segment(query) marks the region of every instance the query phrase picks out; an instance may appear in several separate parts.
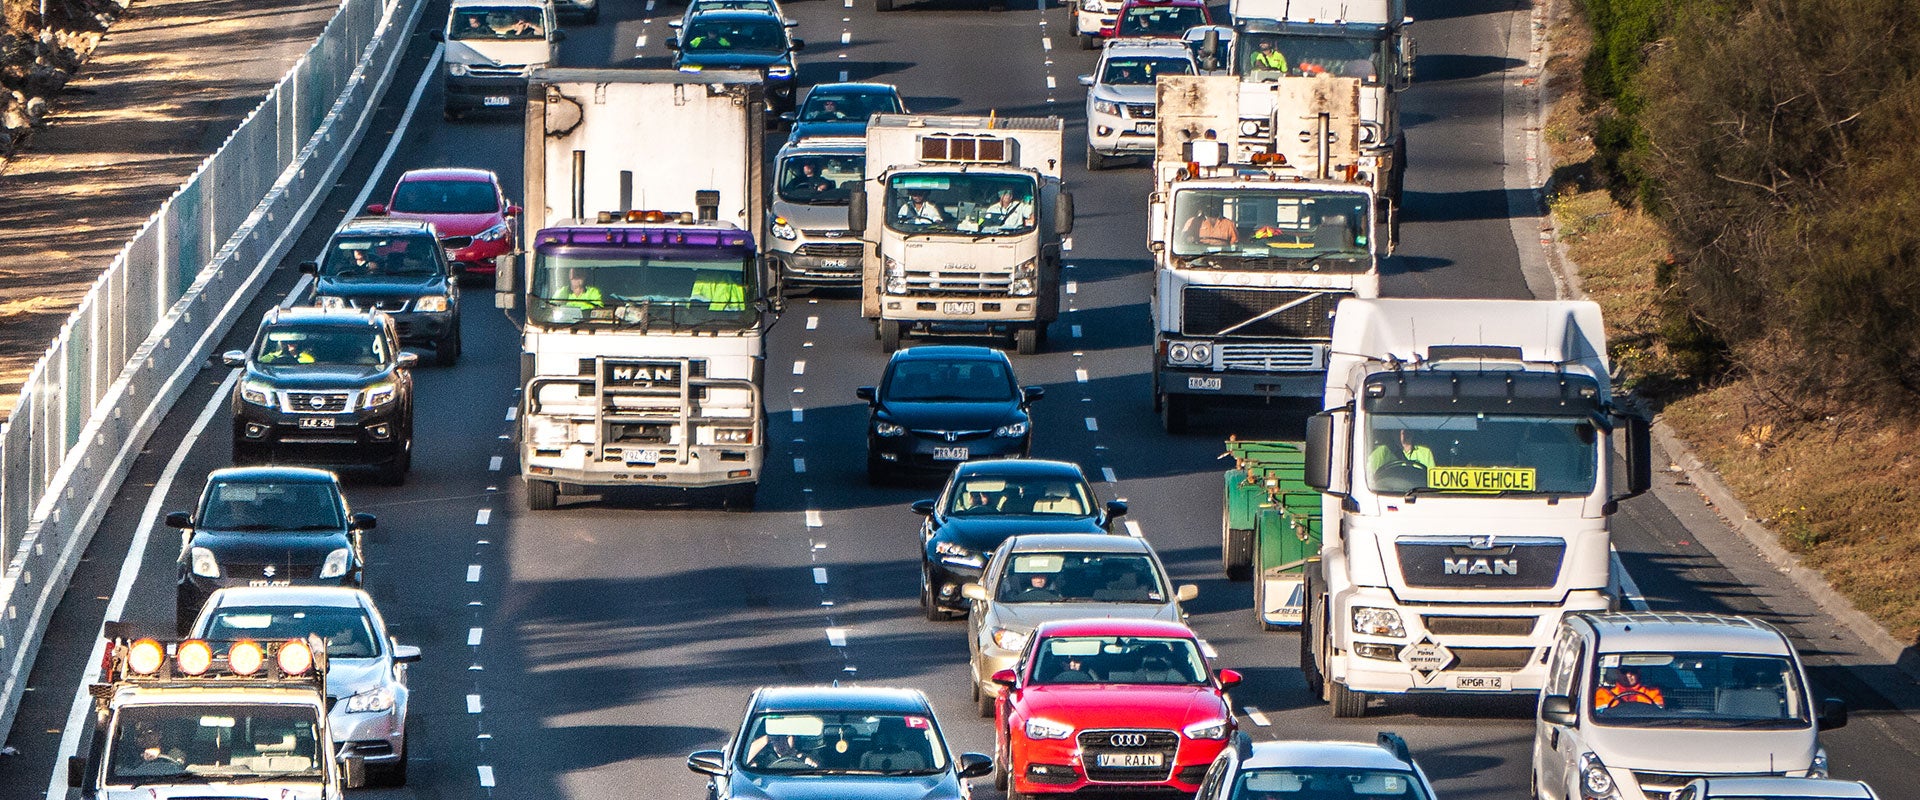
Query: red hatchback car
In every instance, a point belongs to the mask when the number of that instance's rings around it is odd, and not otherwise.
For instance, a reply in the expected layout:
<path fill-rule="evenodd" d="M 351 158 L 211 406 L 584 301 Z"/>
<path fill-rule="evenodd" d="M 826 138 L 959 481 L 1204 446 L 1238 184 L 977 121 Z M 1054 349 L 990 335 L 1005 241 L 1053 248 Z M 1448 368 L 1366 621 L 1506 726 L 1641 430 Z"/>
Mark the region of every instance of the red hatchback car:
<path fill-rule="evenodd" d="M 1106 38 L 1166 38 L 1179 39 L 1190 27 L 1212 25 L 1208 4 L 1200 0 L 1126 0 L 1110 27 L 1103 26 L 1099 34 Z"/>
<path fill-rule="evenodd" d="M 367 205 L 367 214 L 432 222 L 453 269 L 459 274 L 490 276 L 495 272 L 495 257 L 512 253 L 516 247 L 515 220 L 522 208 L 507 201 L 496 174 L 487 170 L 455 168 L 409 170 L 399 178 L 388 203 Z"/>
<path fill-rule="evenodd" d="M 1167 789 L 1193 794 L 1213 761 L 1237 729 L 1224 692 L 1242 680 L 1234 670 L 1211 671 L 1199 639 L 1185 624 L 1151 620 L 1087 619 L 1043 623 L 1016 668 L 995 673 L 993 680 L 1005 687 L 997 706 L 997 784 L 1014 800 L 1040 794 L 1067 793 L 1087 789 Z"/>

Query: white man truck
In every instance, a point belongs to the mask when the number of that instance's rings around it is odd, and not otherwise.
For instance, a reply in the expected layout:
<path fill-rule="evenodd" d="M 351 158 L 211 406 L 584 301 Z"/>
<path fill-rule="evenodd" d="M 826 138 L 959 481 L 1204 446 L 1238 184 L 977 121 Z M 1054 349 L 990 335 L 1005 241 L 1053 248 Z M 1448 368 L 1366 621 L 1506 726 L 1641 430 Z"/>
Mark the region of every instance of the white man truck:
<path fill-rule="evenodd" d="M 1154 402 L 1169 433 L 1182 433 L 1193 408 L 1236 400 L 1319 397 L 1323 390 L 1335 309 L 1342 298 L 1378 296 L 1378 260 L 1387 246 L 1376 233 L 1378 198 L 1370 181 L 1377 162 L 1360 147 L 1359 80 L 1348 78 L 1293 78 L 1271 83 L 1245 83 L 1231 76 L 1162 76 L 1158 83 L 1159 122 L 1154 170 L 1156 186 L 1149 199 L 1149 248 L 1155 256 L 1156 278 L 1151 310 L 1155 326 Z"/>
<path fill-rule="evenodd" d="M 358 756 L 338 754 L 328 727 L 325 648 L 315 639 L 264 642 L 163 641 L 131 638 L 121 623 L 109 623 L 111 645 L 102 681 L 90 687 L 94 713 L 84 752 L 68 759 L 68 783 L 85 800 L 168 800 L 172 798 L 283 798 L 287 800 L 344 800 L 345 790 L 362 786 L 365 769 Z"/>
<path fill-rule="evenodd" d="M 873 320 L 884 350 L 892 353 L 907 334 L 1011 335 L 1018 352 L 1029 355 L 1045 342 L 1047 326 L 1058 316 L 1061 242 L 1072 228 L 1073 204 L 1061 181 L 1063 121 L 1059 118 L 1014 118 L 878 114 L 870 119 L 867 131 L 865 179 L 849 206 L 849 226 L 864 240 L 862 315 Z"/>
<path fill-rule="evenodd" d="M 1304 483 L 1323 493 L 1320 563 L 1307 571 L 1301 654 L 1309 686 L 1330 702 L 1336 717 L 1361 716 L 1371 695 L 1430 692 L 1531 694 L 1544 686 L 1546 655 L 1563 615 L 1613 607 L 1609 520 L 1620 500 L 1644 492 L 1650 479 L 1647 420 L 1622 411 L 1612 400 L 1601 312 L 1594 303 L 1569 301 L 1384 299 L 1343 301 L 1337 312 L 1323 411 L 1308 420 Z M 1624 490 L 1615 482 L 1615 443 L 1625 452 Z"/>
<path fill-rule="evenodd" d="M 728 508 L 751 508 L 764 457 L 763 371 L 765 326 L 770 309 L 758 246 L 766 223 L 761 86 L 758 73 L 714 71 L 691 75 L 675 71 L 627 69 L 553 69 L 534 72 L 527 105 L 525 160 L 526 256 L 522 270 L 499 269 L 498 302 L 510 305 L 520 290 L 527 301 L 521 360 L 520 459 L 530 509 L 552 509 L 561 494 L 585 494 L 592 487 L 634 486 L 714 490 Z"/>
<path fill-rule="evenodd" d="M 1303 76 L 1347 77 L 1360 81 L 1361 145 L 1376 164 L 1371 177 L 1382 202 L 1380 209 L 1385 237 L 1397 242 L 1403 180 L 1408 158 L 1400 119 L 1398 93 L 1409 86 L 1413 78 L 1414 44 L 1406 29 L 1411 22 L 1405 0 L 1236 0 L 1232 1 L 1234 70 L 1244 81 L 1262 83 Z"/>

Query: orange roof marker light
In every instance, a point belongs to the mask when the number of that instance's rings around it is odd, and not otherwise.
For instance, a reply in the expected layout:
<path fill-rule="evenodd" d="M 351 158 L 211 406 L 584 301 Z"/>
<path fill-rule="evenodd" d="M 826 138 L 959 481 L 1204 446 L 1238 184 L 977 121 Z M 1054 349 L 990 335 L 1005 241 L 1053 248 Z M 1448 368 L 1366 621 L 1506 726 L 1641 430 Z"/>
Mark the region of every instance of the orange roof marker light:
<path fill-rule="evenodd" d="M 264 651 L 258 643 L 250 640 L 242 640 L 232 645 L 228 654 L 228 665 L 232 673 L 243 676 L 253 676 L 259 672 L 264 662 Z"/>
<path fill-rule="evenodd" d="M 158 671 L 164 660 L 164 649 L 157 640 L 146 638 L 134 642 L 129 649 L 127 659 L 128 668 L 135 673 L 143 675 L 152 675 Z"/>
<path fill-rule="evenodd" d="M 280 646 L 276 657 L 277 663 L 282 673 L 291 676 L 305 675 L 313 666 L 313 652 L 306 642 L 299 640 L 291 640 Z"/>
<path fill-rule="evenodd" d="M 175 658 L 176 669 L 183 675 L 197 676 L 206 673 L 212 665 L 213 656 L 211 648 L 206 642 L 198 640 L 189 640 L 180 644 L 176 649 Z"/>

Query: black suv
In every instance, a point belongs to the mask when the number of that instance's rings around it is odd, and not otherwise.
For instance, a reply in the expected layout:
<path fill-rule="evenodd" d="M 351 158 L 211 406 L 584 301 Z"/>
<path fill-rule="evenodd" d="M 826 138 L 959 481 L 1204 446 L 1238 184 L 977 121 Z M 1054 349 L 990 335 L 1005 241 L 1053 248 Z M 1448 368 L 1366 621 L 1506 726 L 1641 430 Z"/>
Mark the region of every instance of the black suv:
<path fill-rule="evenodd" d="M 459 291 L 433 225 L 425 221 L 372 217 L 353 218 L 333 234 L 320 261 L 301 263 L 301 271 L 316 275 L 313 304 L 323 307 L 380 310 L 394 318 L 402 345 L 432 348 L 437 364 L 450 365 L 457 361 L 461 350 Z"/>
<path fill-rule="evenodd" d="M 384 313 L 307 307 L 269 310 L 249 351 L 229 351 L 222 356 L 226 364 L 245 368 L 233 395 L 233 461 L 241 465 L 285 461 L 321 465 L 372 466 L 387 483 L 399 485 L 410 468 L 413 385 L 410 369 L 418 357 L 402 351 L 394 322 Z"/>
<path fill-rule="evenodd" d="M 165 516 L 167 526 L 184 530 L 178 565 L 176 624 L 183 636 L 190 628 L 206 599 L 218 588 L 241 586 L 337 585 L 359 587 L 362 583 L 362 532 L 376 527 L 373 515 L 350 513 L 334 474 L 321 470 L 281 466 L 219 469 L 209 476 L 196 512 L 176 511 Z"/>

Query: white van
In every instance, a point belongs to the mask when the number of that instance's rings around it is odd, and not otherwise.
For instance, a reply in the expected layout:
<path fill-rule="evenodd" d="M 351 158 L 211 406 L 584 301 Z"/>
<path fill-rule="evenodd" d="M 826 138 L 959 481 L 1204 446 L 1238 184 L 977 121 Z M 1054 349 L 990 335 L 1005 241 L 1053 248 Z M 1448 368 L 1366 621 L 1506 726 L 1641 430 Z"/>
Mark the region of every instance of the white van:
<path fill-rule="evenodd" d="M 524 107 L 530 70 L 557 63 L 559 42 L 565 39 L 565 32 L 558 28 L 554 9 L 549 0 L 453 0 L 446 29 L 433 32 L 432 39 L 445 42 L 444 68 L 446 77 L 444 114 L 449 121 L 471 111 L 516 112 Z"/>
<path fill-rule="evenodd" d="M 1538 709 L 1532 768 L 1534 796 L 1546 800 L 1666 800 L 1695 778 L 1731 776 L 1826 777 L 1827 759 L 1818 731 L 1844 726 L 1847 712 L 1840 700 L 1814 701 L 1803 664 L 1785 635 L 1765 622 L 1739 616 L 1681 613 L 1585 613 L 1566 616 L 1556 637 Z"/>

